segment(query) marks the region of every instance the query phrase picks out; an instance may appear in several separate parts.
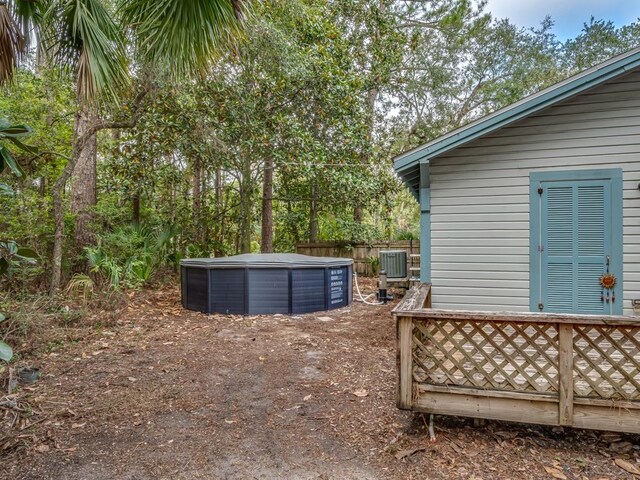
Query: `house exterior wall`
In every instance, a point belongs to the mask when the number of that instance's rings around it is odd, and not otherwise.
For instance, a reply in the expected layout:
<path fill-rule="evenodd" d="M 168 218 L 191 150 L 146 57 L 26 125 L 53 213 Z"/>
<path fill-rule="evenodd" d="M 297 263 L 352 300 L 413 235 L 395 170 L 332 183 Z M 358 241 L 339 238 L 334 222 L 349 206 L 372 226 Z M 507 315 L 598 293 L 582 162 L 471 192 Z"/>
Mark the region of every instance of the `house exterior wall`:
<path fill-rule="evenodd" d="M 623 172 L 623 259 L 624 281 L 623 288 L 624 314 L 633 314 L 632 299 L 640 299 L 640 123 L 640 71 L 636 70 L 573 98 L 434 159 L 430 163 L 430 213 L 431 249 L 430 266 L 433 308 L 530 311 L 529 237 L 530 173 L 547 171 L 621 168 Z"/>

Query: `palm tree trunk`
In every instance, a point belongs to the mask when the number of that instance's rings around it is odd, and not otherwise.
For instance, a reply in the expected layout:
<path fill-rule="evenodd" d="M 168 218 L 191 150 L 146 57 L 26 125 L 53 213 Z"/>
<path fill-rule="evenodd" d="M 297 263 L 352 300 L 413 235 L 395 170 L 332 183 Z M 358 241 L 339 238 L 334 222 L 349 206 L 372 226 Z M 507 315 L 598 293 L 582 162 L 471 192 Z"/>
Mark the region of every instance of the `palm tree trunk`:
<path fill-rule="evenodd" d="M 79 251 L 84 247 L 93 244 L 95 240 L 91 227 L 92 215 L 92 208 L 97 204 L 96 180 L 97 137 L 96 134 L 90 136 L 85 145 L 80 151 L 74 152 L 75 167 L 72 173 L 71 186 L 71 210 L 76 216 L 75 243 Z M 96 120 L 96 113 L 86 106 L 81 108 L 74 124 L 74 138 L 79 138 Z"/>

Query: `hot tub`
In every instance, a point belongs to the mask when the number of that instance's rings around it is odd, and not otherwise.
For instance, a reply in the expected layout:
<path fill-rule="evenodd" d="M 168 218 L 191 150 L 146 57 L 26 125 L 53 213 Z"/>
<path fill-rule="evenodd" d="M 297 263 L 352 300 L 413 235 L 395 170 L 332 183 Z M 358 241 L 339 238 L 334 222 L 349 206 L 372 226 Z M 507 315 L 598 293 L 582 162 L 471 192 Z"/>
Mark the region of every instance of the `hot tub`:
<path fill-rule="evenodd" d="M 341 308 L 352 303 L 352 277 L 353 261 L 349 259 L 328 257 L 316 257 L 297 254 L 244 254 L 230 257 L 187 259 L 181 261 L 181 286 L 182 304 L 184 308 L 205 313 L 246 314 L 297 314 Z"/>

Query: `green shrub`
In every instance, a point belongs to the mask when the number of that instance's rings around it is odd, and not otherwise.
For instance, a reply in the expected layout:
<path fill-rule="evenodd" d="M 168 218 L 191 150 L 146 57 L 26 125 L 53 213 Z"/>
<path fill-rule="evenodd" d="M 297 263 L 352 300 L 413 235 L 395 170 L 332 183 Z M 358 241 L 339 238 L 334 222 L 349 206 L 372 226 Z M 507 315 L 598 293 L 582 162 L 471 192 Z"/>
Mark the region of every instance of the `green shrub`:
<path fill-rule="evenodd" d="M 151 228 L 147 226 L 131 224 L 124 227 L 117 228 L 99 237 L 97 247 L 85 247 L 85 256 L 94 279 L 76 275 L 70 283 L 70 289 L 82 291 L 84 295 L 93 291 L 93 287 L 89 288 L 89 280 L 95 279 L 96 284 L 117 290 L 123 288 L 140 288 L 152 279 L 153 274 L 158 268 L 171 264 L 176 261 L 176 256 L 172 254 L 172 242 L 178 231 L 173 227 Z"/>

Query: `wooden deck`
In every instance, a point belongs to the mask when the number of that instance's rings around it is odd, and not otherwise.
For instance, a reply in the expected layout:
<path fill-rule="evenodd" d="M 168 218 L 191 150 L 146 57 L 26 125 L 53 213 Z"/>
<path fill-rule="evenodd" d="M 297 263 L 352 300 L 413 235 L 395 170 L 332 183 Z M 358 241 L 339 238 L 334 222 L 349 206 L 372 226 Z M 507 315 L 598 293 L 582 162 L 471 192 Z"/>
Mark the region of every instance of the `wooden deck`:
<path fill-rule="evenodd" d="M 443 414 L 640 433 L 640 318 L 607 316 L 434 310 L 430 308 L 430 285 L 423 285 L 410 291 L 393 312 L 397 324 L 398 386 L 398 408 Z"/>

